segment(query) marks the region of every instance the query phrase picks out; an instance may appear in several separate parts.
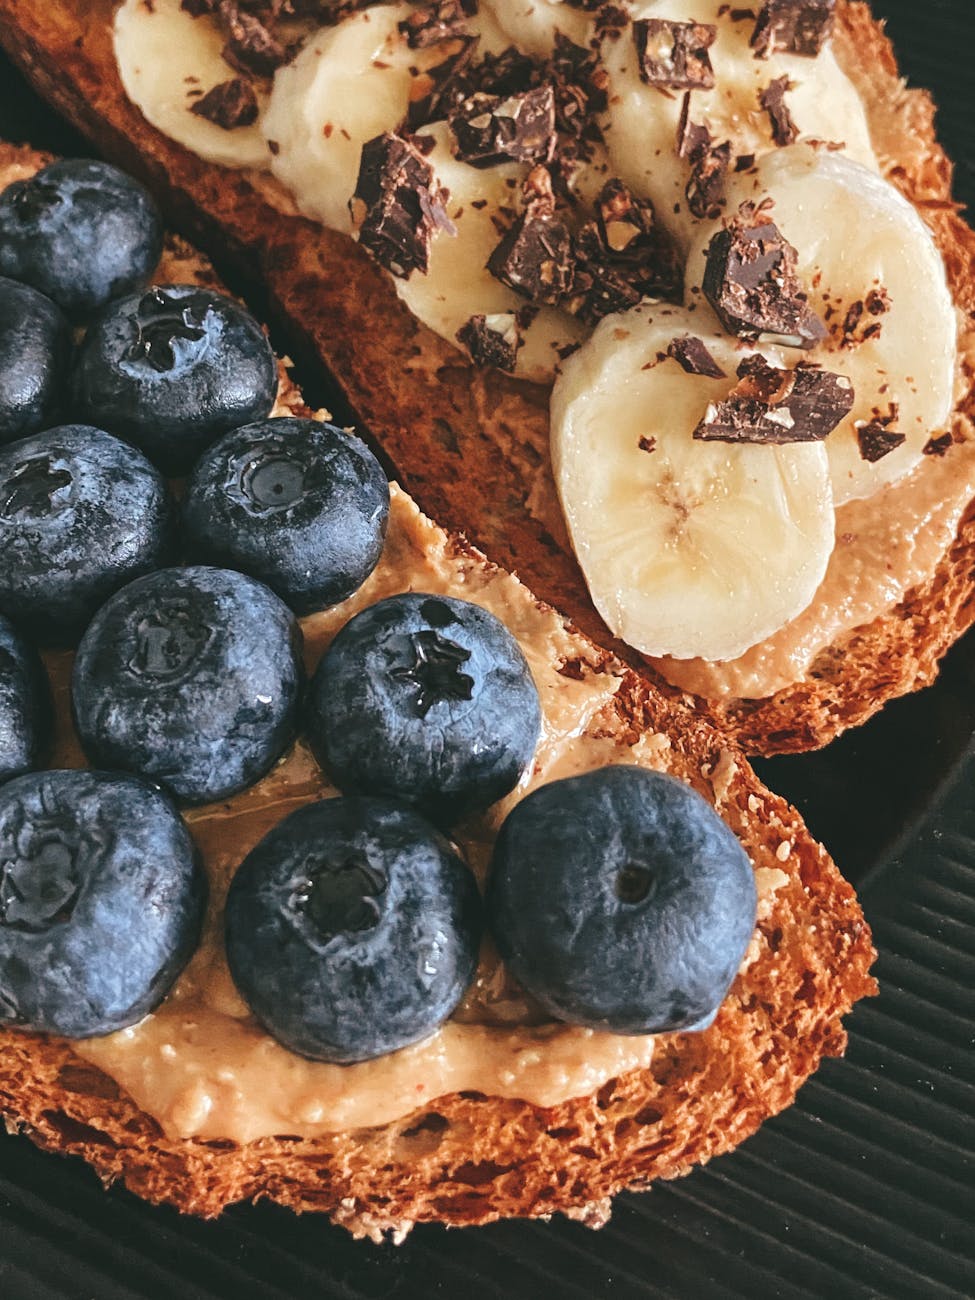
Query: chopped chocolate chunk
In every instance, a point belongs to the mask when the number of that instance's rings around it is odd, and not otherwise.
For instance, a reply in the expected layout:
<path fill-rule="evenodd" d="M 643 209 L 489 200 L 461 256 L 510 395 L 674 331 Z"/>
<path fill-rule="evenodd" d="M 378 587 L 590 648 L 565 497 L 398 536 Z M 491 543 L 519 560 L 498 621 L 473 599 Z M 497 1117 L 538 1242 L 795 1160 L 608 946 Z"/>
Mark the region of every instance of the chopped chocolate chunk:
<path fill-rule="evenodd" d="M 504 98 L 478 93 L 463 102 L 448 120 L 457 144 L 457 158 L 478 167 L 494 166 L 509 159 L 528 163 L 549 161 L 554 151 L 555 141 L 555 105 L 553 88 L 549 85 Z"/>
<path fill-rule="evenodd" d="M 608 106 L 608 74 L 600 59 L 598 49 L 587 49 L 576 44 L 560 32 L 556 30 L 552 54 L 546 71 L 557 88 L 576 88 L 583 93 L 587 118 L 604 111 Z M 566 124 L 560 123 L 560 129 L 581 133 L 580 123 L 574 121 Z"/>
<path fill-rule="evenodd" d="M 223 58 L 240 72 L 269 76 L 287 61 L 289 55 L 285 46 L 279 42 L 265 24 L 253 14 L 242 12 L 234 0 L 221 0 L 219 11 L 221 21 L 227 33 L 227 42 L 222 51 Z"/>
<path fill-rule="evenodd" d="M 711 145 L 713 138 L 708 127 L 703 124 L 696 124 L 690 121 L 691 92 L 687 91 L 683 97 L 681 111 L 679 116 L 676 140 L 676 150 L 679 157 L 694 160 L 702 156 Z"/>
<path fill-rule="evenodd" d="M 817 56 L 833 31 L 835 0 L 766 0 L 757 20 L 750 44 L 758 56 L 763 57 L 775 52 L 781 52 L 811 57 Z"/>
<path fill-rule="evenodd" d="M 687 373 L 694 375 L 715 378 L 724 378 L 727 374 L 718 364 L 702 340 L 694 336 L 686 335 L 672 340 L 667 350 L 667 355 L 676 360 Z"/>
<path fill-rule="evenodd" d="M 781 147 L 793 144 L 798 137 L 798 129 L 785 102 L 785 95 L 793 86 L 787 74 L 773 80 L 759 97 L 761 107 L 767 112 L 770 119 L 774 144 Z"/>
<path fill-rule="evenodd" d="M 622 180 L 613 179 L 603 187 L 595 202 L 597 219 L 586 223 L 574 238 L 572 284 L 565 307 L 592 325 L 607 315 L 633 307 L 648 295 L 676 300 L 681 297 L 682 275 L 676 251 L 670 239 L 655 221 L 652 202 L 634 197 Z"/>
<path fill-rule="evenodd" d="M 744 359 L 737 369 L 739 382 L 723 401 L 709 404 L 705 416 L 692 434 L 696 439 L 732 442 L 750 442 L 776 445 L 824 440 L 849 413 L 854 403 L 854 389 L 846 376 L 803 365 L 789 371 L 770 366 L 759 354 Z"/>
<path fill-rule="evenodd" d="M 932 437 L 925 445 L 922 450 L 924 455 L 937 457 L 939 458 L 944 456 L 951 446 L 953 442 L 953 438 L 951 432 L 947 432 L 937 437 Z"/>
<path fill-rule="evenodd" d="M 391 133 L 384 133 L 363 145 L 359 176 L 350 209 L 360 243 L 369 250 L 380 264 L 400 278 L 407 278 L 415 270 L 427 273 L 432 236 L 438 231 L 456 234 L 444 208 L 450 192 L 437 184 L 433 169 L 412 141 Z"/>
<path fill-rule="evenodd" d="M 556 213 L 550 175 L 544 166 L 535 166 L 524 184 L 526 207 L 488 259 L 488 268 L 496 278 L 537 304 L 556 305 L 567 294 L 571 279 L 571 253 L 572 237 L 568 227 Z"/>
<path fill-rule="evenodd" d="M 237 77 L 216 85 L 191 106 L 190 111 L 225 130 L 231 130 L 252 125 L 258 118 L 258 104 L 255 92 L 250 82 L 243 78 Z"/>
<path fill-rule="evenodd" d="M 524 342 L 519 327 L 517 313 L 502 313 L 490 315 L 480 314 L 473 315 L 457 334 L 457 338 L 467 349 L 475 365 L 482 367 L 492 367 L 509 373 L 515 370 L 518 350 Z"/>
<path fill-rule="evenodd" d="M 459 0 L 437 0 L 436 3 L 425 5 L 415 10 L 399 24 L 399 29 L 405 37 L 410 48 L 416 49 L 425 48 L 450 38 L 467 34 L 467 15 Z"/>
<path fill-rule="evenodd" d="M 863 423 L 857 423 L 856 430 L 859 453 L 862 458 L 870 463 L 876 463 L 905 442 L 907 436 L 888 427 L 893 422 L 894 416 L 880 418 Z"/>
<path fill-rule="evenodd" d="M 764 337 L 791 347 L 809 348 L 826 338 L 826 328 L 809 306 L 796 273 L 797 253 L 771 221 L 762 217 L 751 205 L 744 205 L 740 215 L 727 223 L 725 229 L 715 235 L 709 246 L 703 283 L 704 293 L 727 330 L 744 339 L 753 340 Z"/>
<path fill-rule="evenodd" d="M 852 303 L 845 314 L 839 337 L 839 346 L 844 349 L 852 349 L 871 339 L 878 339 L 881 335 L 883 326 L 879 318 L 890 310 L 891 300 L 885 288 L 871 289 L 863 300 L 858 300 Z"/>
<path fill-rule="evenodd" d="M 640 450 L 650 453 L 656 450 L 656 437 L 645 435 L 640 435 L 638 442 L 638 446 Z"/>
<path fill-rule="evenodd" d="M 640 76 L 646 84 L 675 89 L 711 89 L 716 85 L 708 51 L 718 35 L 716 25 L 653 19 L 642 19 L 633 21 L 633 34 L 638 56 Z"/>
<path fill-rule="evenodd" d="M 470 68 L 465 78 L 465 94 L 480 92 L 502 96 L 513 95 L 533 88 L 537 81 L 537 70 L 532 58 L 511 46 L 496 55 L 487 52 L 477 63 Z"/>
<path fill-rule="evenodd" d="M 714 220 L 719 216 L 726 202 L 726 179 L 731 161 L 731 143 L 727 141 L 706 149 L 692 164 L 691 175 L 685 191 L 690 210 L 697 218 Z"/>

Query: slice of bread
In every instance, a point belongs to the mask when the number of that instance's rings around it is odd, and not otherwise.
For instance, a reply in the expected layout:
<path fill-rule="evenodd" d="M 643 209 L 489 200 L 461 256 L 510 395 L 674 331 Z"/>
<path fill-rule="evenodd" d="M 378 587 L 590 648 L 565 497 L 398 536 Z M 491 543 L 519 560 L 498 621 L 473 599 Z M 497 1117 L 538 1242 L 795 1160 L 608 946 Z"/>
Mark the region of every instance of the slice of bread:
<path fill-rule="evenodd" d="M 406 556 L 418 583 L 434 563 L 456 593 L 474 599 L 489 589 L 502 592 L 509 625 L 523 640 L 544 627 L 549 661 L 532 660 L 550 719 L 561 709 L 579 708 L 579 683 L 612 683 L 570 723 L 595 756 L 582 762 L 642 762 L 684 778 L 709 798 L 741 840 L 754 864 L 760 891 L 759 925 L 740 973 L 713 1026 L 704 1033 L 660 1036 L 651 1067 L 610 1079 L 592 1094 L 549 1109 L 469 1092 L 440 1097 L 392 1124 L 311 1139 L 285 1135 L 248 1142 L 172 1138 L 111 1079 L 58 1039 L 14 1031 L 0 1032 L 0 1110 L 10 1131 L 22 1131 L 47 1150 L 84 1156 L 107 1184 L 120 1179 L 140 1196 L 208 1216 L 241 1199 L 270 1198 L 299 1210 L 319 1210 L 360 1235 L 401 1234 L 419 1220 L 473 1225 L 504 1216 L 544 1216 L 561 1211 L 595 1225 L 604 1220 L 612 1193 L 680 1174 L 737 1144 L 788 1103 L 823 1057 L 842 1053 L 847 1039 L 840 1019 L 858 998 L 873 993 L 871 938 L 853 891 L 792 809 L 762 786 L 742 755 L 702 719 L 568 627 L 554 612 L 467 543 L 424 520 L 403 492 L 394 488 L 388 555 Z M 78 761 L 67 700 L 69 654 L 49 657 L 57 704 L 56 763 Z M 169 239 L 159 279 L 216 283 L 212 267 L 180 240 Z M 35 170 L 45 160 L 25 148 L 0 145 L 0 187 Z M 282 365 L 279 409 L 309 413 Z M 357 599 L 368 602 L 383 582 L 383 562 Z M 259 785 L 242 797 L 260 808 L 269 787 Z"/>
<path fill-rule="evenodd" d="M 665 692 L 674 693 L 639 656 L 614 640 L 594 610 L 559 516 L 548 457 L 548 391 L 477 369 L 409 314 L 386 275 L 345 237 L 282 211 L 267 198 L 275 183 L 265 176 L 229 171 L 203 162 L 153 129 L 126 97 L 117 76 L 110 29 L 114 0 L 69 0 L 43 7 L 28 0 L 0 0 L 0 39 L 40 91 L 88 135 L 100 151 L 149 182 L 176 223 L 249 275 L 259 272 L 292 350 L 320 359 L 420 505 L 451 528 L 462 530 L 496 562 L 521 574 L 537 594 L 570 616 L 585 633 L 647 675 Z M 750 753 L 767 754 L 813 749 L 874 714 L 887 700 L 930 683 L 946 650 L 975 619 L 975 511 L 970 509 L 932 576 L 869 624 L 849 628 L 815 658 L 804 679 L 763 700 L 696 701 L 697 706 Z M 835 51 L 862 96 L 882 171 L 917 205 L 942 250 L 960 319 L 964 394 L 955 409 L 955 439 L 971 436 L 975 406 L 975 238 L 951 201 L 952 167 L 934 138 L 934 104 L 924 91 L 908 91 L 899 77 L 891 46 L 866 4 L 839 0 Z"/>

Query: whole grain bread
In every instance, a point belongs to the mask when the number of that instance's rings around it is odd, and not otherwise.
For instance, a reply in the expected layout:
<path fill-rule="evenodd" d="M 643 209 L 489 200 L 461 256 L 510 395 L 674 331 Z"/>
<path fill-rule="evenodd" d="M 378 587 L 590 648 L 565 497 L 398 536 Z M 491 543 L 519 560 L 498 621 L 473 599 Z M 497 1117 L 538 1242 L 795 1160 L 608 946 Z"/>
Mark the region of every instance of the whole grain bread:
<path fill-rule="evenodd" d="M 521 574 L 537 594 L 568 615 L 586 634 L 624 658 L 666 693 L 675 693 L 648 663 L 613 638 L 593 608 L 559 514 L 548 456 L 548 391 L 477 369 L 411 315 L 384 274 L 349 239 L 280 209 L 281 193 L 269 178 L 210 166 L 154 130 L 127 99 L 118 78 L 111 43 L 112 0 L 64 0 L 53 6 L 27 0 L 0 0 L 0 40 L 38 89 L 110 157 L 151 184 L 175 224 L 248 275 L 259 274 L 290 349 L 320 360 L 420 506 L 448 527 L 464 532 L 495 562 Z M 813 749 L 873 715 L 887 700 L 931 683 L 946 650 L 975 620 L 975 508 L 969 509 L 934 575 L 873 622 L 848 630 L 819 654 L 802 680 L 763 700 L 692 701 L 750 753 L 769 754 Z M 951 200 L 952 166 L 934 137 L 934 103 L 924 91 L 907 89 L 898 74 L 891 45 L 863 2 L 839 0 L 835 52 L 862 95 L 883 173 L 916 204 L 942 250 L 959 314 L 965 391 L 954 414 L 956 437 L 970 437 L 975 414 L 975 237 Z"/>
<path fill-rule="evenodd" d="M 588 733 L 627 761 L 649 762 L 690 782 L 715 805 L 744 845 L 755 867 L 764 901 L 747 959 L 713 1026 L 703 1033 L 661 1036 L 651 1068 L 610 1080 L 595 1093 L 549 1109 L 469 1092 L 445 1096 L 390 1125 L 312 1139 L 285 1135 L 249 1142 L 171 1138 L 109 1077 L 85 1061 L 63 1040 L 11 1030 L 0 1032 L 0 1112 L 9 1130 L 25 1133 L 46 1150 L 85 1157 L 106 1184 L 120 1180 L 141 1197 L 208 1217 L 239 1200 L 268 1198 L 298 1210 L 319 1210 L 359 1235 L 402 1234 L 418 1221 L 475 1224 L 506 1216 L 546 1216 L 560 1211 L 596 1226 L 606 1219 L 612 1194 L 680 1174 L 743 1141 L 768 1117 L 784 1108 L 824 1057 L 842 1054 L 847 1038 L 840 1019 L 858 998 L 873 993 L 871 937 L 852 889 L 791 807 L 764 788 L 738 749 L 677 699 L 666 697 L 614 657 L 570 630 L 559 669 L 568 687 L 583 674 L 610 674 L 619 680 L 615 694 L 588 722 Z M 459 595 L 500 572 L 461 537 L 430 526 L 421 536 L 455 574 Z M 169 239 L 158 279 L 217 284 L 213 268 L 181 240 Z M 56 760 L 64 763 L 75 753 L 67 696 L 68 655 L 61 653 L 48 662 L 56 682 Z M 46 160 L 27 149 L 0 144 L 0 187 L 32 172 Z M 505 578 L 513 611 L 548 610 L 514 579 Z M 282 365 L 280 401 L 295 414 L 309 412 Z"/>

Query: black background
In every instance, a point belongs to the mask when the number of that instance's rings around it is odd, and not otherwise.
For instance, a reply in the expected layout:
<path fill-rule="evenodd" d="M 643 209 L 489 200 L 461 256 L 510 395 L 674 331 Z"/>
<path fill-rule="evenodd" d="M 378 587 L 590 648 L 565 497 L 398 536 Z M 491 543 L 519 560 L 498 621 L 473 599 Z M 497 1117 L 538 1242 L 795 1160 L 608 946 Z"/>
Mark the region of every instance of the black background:
<path fill-rule="evenodd" d="M 345 1300 L 422 1297 L 599 1300 L 603 1297 L 975 1297 L 975 800 L 970 793 L 975 772 L 975 640 L 970 636 L 952 652 L 934 689 L 888 706 L 879 718 L 820 753 L 756 764 L 767 783 L 793 799 L 859 890 L 879 948 L 882 994 L 853 1013 L 847 1059 L 825 1064 L 794 1105 L 733 1154 L 647 1195 L 620 1197 L 612 1223 L 597 1235 L 572 1223 L 506 1223 L 460 1233 L 421 1227 L 399 1248 L 358 1243 L 314 1216 L 299 1219 L 275 1206 L 237 1207 L 210 1224 L 149 1207 L 117 1188 L 106 1193 L 83 1164 L 41 1154 L 22 1138 L 0 1137 L 0 1296 L 12 1300 L 52 1297 L 130 1300 L 135 1297 L 244 1298 L 339 1297 Z M 930 87 L 939 103 L 939 134 L 958 165 L 955 197 L 975 205 L 975 96 L 971 62 L 975 33 L 971 0 L 874 0 L 874 12 L 887 18 L 903 71 L 913 84 Z M 85 151 L 72 132 L 37 101 L 9 65 L 0 60 L 0 135 L 64 153 Z"/>

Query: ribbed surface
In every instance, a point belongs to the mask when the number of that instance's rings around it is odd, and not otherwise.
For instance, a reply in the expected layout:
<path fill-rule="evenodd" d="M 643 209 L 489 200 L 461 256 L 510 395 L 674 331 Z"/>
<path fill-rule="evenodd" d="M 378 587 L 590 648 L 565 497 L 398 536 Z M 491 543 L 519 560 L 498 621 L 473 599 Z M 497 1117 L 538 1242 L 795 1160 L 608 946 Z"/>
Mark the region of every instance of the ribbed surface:
<path fill-rule="evenodd" d="M 878 719 L 824 753 L 762 764 L 765 779 L 795 800 L 861 892 L 880 948 L 881 997 L 854 1014 L 847 1060 L 827 1063 L 796 1105 L 735 1153 L 647 1196 L 622 1198 L 610 1227 L 595 1235 L 573 1224 L 506 1224 L 462 1234 L 420 1229 L 400 1250 L 353 1243 L 339 1230 L 268 1207 L 234 1210 L 210 1225 L 144 1206 L 122 1191 L 104 1193 L 84 1166 L 42 1155 L 23 1139 L 0 1139 L 0 1296 L 7 1300 L 71 1297 L 107 1300 L 185 1296 L 194 1300 L 286 1300 L 305 1295 L 351 1300 L 440 1296 L 479 1300 L 598 1300 L 603 1297 L 905 1297 L 975 1297 L 975 798 L 975 754 L 962 759 L 975 727 L 975 644 L 970 640 L 953 653 L 936 689 L 888 707 Z M 958 196 L 975 202 L 975 118 L 970 87 L 973 22 L 969 0 L 875 0 L 875 11 L 886 14 L 906 73 L 938 94 L 942 138 L 960 164 Z M 0 84 L 0 133 L 66 152 L 74 139 L 33 101 L 4 66 Z"/>

